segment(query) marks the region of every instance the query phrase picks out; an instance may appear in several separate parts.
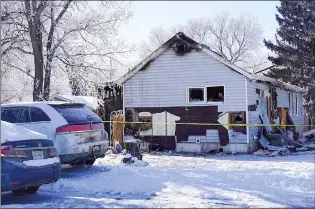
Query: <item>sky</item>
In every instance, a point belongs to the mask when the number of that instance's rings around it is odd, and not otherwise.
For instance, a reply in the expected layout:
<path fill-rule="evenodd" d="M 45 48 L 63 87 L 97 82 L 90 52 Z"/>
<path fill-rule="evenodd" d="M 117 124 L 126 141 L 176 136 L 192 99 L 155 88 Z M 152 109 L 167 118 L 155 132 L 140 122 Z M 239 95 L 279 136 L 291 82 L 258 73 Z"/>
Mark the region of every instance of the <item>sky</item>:
<path fill-rule="evenodd" d="M 120 37 L 125 40 L 130 44 L 139 44 L 143 41 L 148 39 L 151 28 L 159 27 L 168 28 L 168 27 L 180 24 L 185 24 L 190 19 L 202 17 L 213 17 L 222 13 L 222 12 L 226 12 L 235 17 L 239 16 L 243 14 L 248 14 L 253 17 L 257 18 L 264 31 L 263 37 L 270 40 L 274 40 L 274 35 L 278 25 L 275 19 L 275 14 L 277 13 L 276 6 L 280 5 L 280 1 L 132 1 L 131 10 L 132 8 L 133 15 L 129 21 L 120 28 Z M 130 57 L 130 62 L 137 62 L 140 58 L 135 54 Z"/>

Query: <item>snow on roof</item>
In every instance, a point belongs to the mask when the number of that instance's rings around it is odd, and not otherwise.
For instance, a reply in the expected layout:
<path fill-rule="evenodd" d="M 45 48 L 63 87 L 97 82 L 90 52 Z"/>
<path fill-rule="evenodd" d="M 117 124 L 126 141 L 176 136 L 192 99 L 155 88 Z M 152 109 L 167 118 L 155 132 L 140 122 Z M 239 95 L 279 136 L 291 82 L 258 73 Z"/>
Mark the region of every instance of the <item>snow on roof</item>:
<path fill-rule="evenodd" d="M 41 134 L 19 126 L 14 124 L 9 123 L 4 121 L 1 121 L 1 143 L 3 143 L 7 141 L 18 141 L 22 140 L 39 139 L 47 139 L 47 136 L 43 134 Z"/>
<path fill-rule="evenodd" d="M 179 32 L 163 44 L 157 49 L 144 59 L 138 64 L 121 77 L 117 82 L 120 84 L 122 84 L 147 65 L 154 60 L 169 48 L 171 47 L 173 43 L 177 40 L 181 40 L 193 44 L 195 48 L 197 48 L 210 56 L 220 62 L 237 72 L 254 81 L 258 81 L 269 82 L 281 87 L 298 92 L 303 92 L 304 94 L 307 90 L 294 85 L 289 84 L 266 76 L 252 74 L 230 62 L 217 53 L 213 51 L 207 46 L 203 44 L 198 43 L 189 37 L 184 34 L 183 32 Z"/>
<path fill-rule="evenodd" d="M 255 74 L 251 75 L 251 79 L 260 81 L 269 82 L 276 85 L 284 88 L 287 89 L 298 92 L 306 93 L 308 91 L 305 89 L 300 87 L 287 83 L 284 82 L 273 78 L 262 75 L 253 75 Z"/>
<path fill-rule="evenodd" d="M 85 104 L 92 109 L 96 110 L 98 107 L 98 99 L 96 97 L 88 96 L 82 96 L 66 95 L 55 95 L 54 97 L 61 99 L 66 100 L 70 102 L 82 103 Z"/>

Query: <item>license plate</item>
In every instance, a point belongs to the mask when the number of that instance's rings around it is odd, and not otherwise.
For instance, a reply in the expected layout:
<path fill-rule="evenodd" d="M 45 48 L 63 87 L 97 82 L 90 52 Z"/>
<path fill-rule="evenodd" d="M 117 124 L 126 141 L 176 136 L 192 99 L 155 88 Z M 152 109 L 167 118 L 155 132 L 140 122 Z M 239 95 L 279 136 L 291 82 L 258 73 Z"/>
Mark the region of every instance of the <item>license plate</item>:
<path fill-rule="evenodd" d="M 32 151 L 32 155 L 34 160 L 40 159 L 44 159 L 43 152 L 44 151 Z"/>
<path fill-rule="evenodd" d="M 76 140 L 77 144 L 85 143 L 89 143 L 93 142 L 100 141 L 100 137 L 101 138 L 100 132 L 85 132 L 87 133 L 82 133 L 74 134 L 75 137 L 76 135 Z"/>

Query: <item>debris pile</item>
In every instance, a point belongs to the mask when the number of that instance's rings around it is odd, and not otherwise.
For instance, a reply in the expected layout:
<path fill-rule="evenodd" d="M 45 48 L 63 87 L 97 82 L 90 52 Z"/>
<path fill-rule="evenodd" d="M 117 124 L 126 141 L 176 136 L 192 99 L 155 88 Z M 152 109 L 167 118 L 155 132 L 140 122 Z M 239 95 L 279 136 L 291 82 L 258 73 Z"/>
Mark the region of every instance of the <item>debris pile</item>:
<path fill-rule="evenodd" d="M 254 155 L 267 156 L 285 155 L 294 152 L 315 150 L 315 129 L 308 132 L 302 137 L 300 137 L 293 120 L 291 117 L 287 108 L 277 108 L 276 104 L 267 107 L 263 97 L 259 96 L 258 104 L 259 116 L 262 124 L 280 124 L 276 127 L 267 125 L 260 128 L 260 132 L 258 137 L 262 148 L 254 153 Z M 277 101 L 275 91 L 269 91 L 272 104 Z"/>
<path fill-rule="evenodd" d="M 125 156 L 123 157 L 121 162 L 125 164 L 131 164 L 137 166 L 146 166 L 147 164 L 146 162 L 142 161 L 143 156 L 140 150 L 140 146 L 139 141 L 133 139 L 133 140 L 128 139 L 123 141 L 121 145 L 118 140 L 114 140 L 114 147 L 113 147 L 106 152 L 106 154 L 113 154 L 117 155 L 121 155 Z M 127 149 L 123 149 L 123 147 L 125 148 Z"/>
<path fill-rule="evenodd" d="M 292 153 L 292 152 L 307 151 L 315 150 L 315 138 L 313 132 L 315 133 L 315 129 L 310 131 L 308 134 L 304 134 L 304 136 L 297 140 L 295 140 L 294 133 L 294 132 L 290 130 L 286 130 L 282 128 L 278 128 L 273 132 L 275 133 L 264 134 L 264 128 L 263 126 L 261 133 L 261 135 L 259 141 L 261 145 L 263 148 L 253 153 L 254 155 L 261 156 L 267 156 L 286 155 Z"/>

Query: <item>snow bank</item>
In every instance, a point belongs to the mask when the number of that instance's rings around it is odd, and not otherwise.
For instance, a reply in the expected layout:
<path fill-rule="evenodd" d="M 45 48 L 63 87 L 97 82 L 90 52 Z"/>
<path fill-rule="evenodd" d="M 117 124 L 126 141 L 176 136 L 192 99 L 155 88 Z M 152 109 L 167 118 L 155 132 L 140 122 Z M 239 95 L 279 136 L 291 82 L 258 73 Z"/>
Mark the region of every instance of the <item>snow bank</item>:
<path fill-rule="evenodd" d="M 106 194 L 110 195 L 129 196 L 136 196 L 144 198 L 149 198 L 155 195 L 159 191 L 163 188 L 163 184 L 160 184 L 160 179 L 153 176 L 145 175 L 141 175 L 142 171 L 140 169 L 144 167 L 124 166 L 120 166 L 118 167 L 112 167 L 109 172 L 98 174 L 94 174 L 93 177 L 86 176 L 86 178 L 81 178 L 74 181 L 71 179 L 60 179 L 55 183 L 54 188 L 56 188 L 56 192 L 60 193 L 61 192 L 65 194 L 74 191 L 78 192 L 82 191 L 93 194 L 100 197 Z"/>
<path fill-rule="evenodd" d="M 42 166 L 51 165 L 55 163 L 60 163 L 60 161 L 58 157 L 53 157 L 55 158 L 51 158 L 43 159 L 33 160 L 23 161 L 23 164 L 27 166 Z"/>
<path fill-rule="evenodd" d="M 31 130 L 21 127 L 17 125 L 13 124 L 3 121 L 1 121 L 1 143 L 3 143 L 6 141 L 16 141 L 34 139 L 48 139 L 47 136 Z"/>

